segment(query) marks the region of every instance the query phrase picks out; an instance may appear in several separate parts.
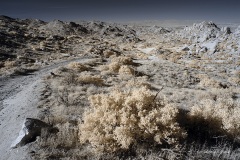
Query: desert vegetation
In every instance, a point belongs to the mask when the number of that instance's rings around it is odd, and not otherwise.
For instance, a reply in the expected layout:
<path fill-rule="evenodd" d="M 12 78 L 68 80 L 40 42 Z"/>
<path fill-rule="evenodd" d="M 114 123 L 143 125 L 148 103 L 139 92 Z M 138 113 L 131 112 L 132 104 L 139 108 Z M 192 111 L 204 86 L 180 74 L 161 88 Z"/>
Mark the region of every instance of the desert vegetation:
<path fill-rule="evenodd" d="M 42 129 L 41 134 L 35 141 L 27 145 L 31 159 L 240 159 L 240 153 L 240 106 L 239 43 L 239 37 L 238 28 L 233 34 L 219 28 L 212 22 L 204 22 L 183 28 L 164 28 L 160 26 L 128 25 L 100 22 L 84 22 L 78 23 L 57 21 L 47 22 L 31 20 L 17 20 L 2 16 L 0 38 L 7 27 L 6 21 L 18 27 L 25 25 L 29 28 L 21 28 L 21 32 L 9 32 L 10 39 L 0 40 L 1 48 L 5 52 L 1 55 L 0 70 L 1 76 L 26 76 L 63 62 L 70 63 L 51 68 L 42 79 L 44 86 L 41 91 L 37 107 L 38 113 L 37 118 L 58 129 L 58 132 L 51 132 L 47 129 Z M 24 37 L 24 44 L 21 37 Z"/>
<path fill-rule="evenodd" d="M 155 100 L 156 96 L 151 91 L 145 87 L 140 88 L 134 88 L 129 91 L 122 91 L 115 90 L 106 95 L 102 94 L 93 95 L 89 97 L 91 109 L 83 115 L 83 123 L 79 125 L 80 135 L 80 142 L 90 142 L 92 146 L 94 146 L 95 150 L 101 152 L 115 152 L 121 149 L 129 149 L 133 145 L 139 141 L 146 142 L 155 142 L 159 144 L 166 143 L 170 145 L 177 143 L 179 139 L 184 138 L 185 133 L 181 129 L 176 121 L 178 111 L 176 107 L 165 103 L 164 101 L 160 101 Z"/>
<path fill-rule="evenodd" d="M 188 158 L 198 157 L 199 159 L 204 158 L 238 158 L 238 153 L 237 148 L 239 141 L 239 102 L 236 96 L 239 89 L 234 87 L 224 87 L 215 81 L 209 80 L 206 75 L 198 75 L 194 68 L 185 68 L 182 64 L 155 62 L 147 63 L 143 62 L 137 65 L 138 59 L 134 62 L 128 57 L 120 56 L 122 57 L 109 57 L 103 62 L 101 58 L 97 58 L 93 61 L 82 63 L 74 63 L 56 70 L 56 76 L 50 76 L 46 77 L 46 83 L 54 90 L 49 98 L 49 106 L 47 109 L 51 116 L 45 115 L 41 118 L 46 121 L 48 117 L 55 125 L 65 130 L 56 134 L 46 138 L 46 134 L 40 137 L 41 146 L 39 152 L 44 157 L 42 149 L 52 146 L 54 147 L 47 152 L 51 152 L 53 157 L 64 157 L 93 159 L 119 159 L 132 158 L 130 159 L 164 157 L 169 159 Z M 109 71 L 109 65 L 117 61 L 118 70 L 112 70 L 107 74 L 103 71 Z M 123 71 L 119 71 L 124 67 L 133 69 L 133 72 Z M 158 72 L 166 75 L 158 79 Z M 148 68 L 157 68 L 150 71 Z M 174 82 L 177 76 L 179 81 Z M 75 154 L 65 154 L 65 152 L 73 153 Z M 179 73 L 175 72 L 177 67 Z M 137 72 L 142 73 L 140 77 Z M 202 90 L 203 87 L 208 90 Z"/>

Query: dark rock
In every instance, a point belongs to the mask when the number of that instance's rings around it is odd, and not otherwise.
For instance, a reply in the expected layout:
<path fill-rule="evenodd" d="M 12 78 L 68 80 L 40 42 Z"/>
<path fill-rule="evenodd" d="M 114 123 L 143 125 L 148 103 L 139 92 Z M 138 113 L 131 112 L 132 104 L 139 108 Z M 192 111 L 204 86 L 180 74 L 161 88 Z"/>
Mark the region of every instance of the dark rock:
<path fill-rule="evenodd" d="M 0 15 L 0 20 L 9 21 L 14 21 L 14 19 L 10 17 L 4 15 Z"/>
<path fill-rule="evenodd" d="M 181 50 L 184 51 L 188 51 L 191 50 L 187 47 L 185 47 Z"/>
<path fill-rule="evenodd" d="M 231 34 L 232 33 L 230 27 L 224 27 L 220 29 L 226 34 Z"/>
<path fill-rule="evenodd" d="M 54 76 L 56 75 L 52 72 L 49 73 L 53 76 Z"/>
<path fill-rule="evenodd" d="M 2 53 L 0 50 L 0 60 L 14 59 L 18 57 L 17 56 L 9 53 Z"/>

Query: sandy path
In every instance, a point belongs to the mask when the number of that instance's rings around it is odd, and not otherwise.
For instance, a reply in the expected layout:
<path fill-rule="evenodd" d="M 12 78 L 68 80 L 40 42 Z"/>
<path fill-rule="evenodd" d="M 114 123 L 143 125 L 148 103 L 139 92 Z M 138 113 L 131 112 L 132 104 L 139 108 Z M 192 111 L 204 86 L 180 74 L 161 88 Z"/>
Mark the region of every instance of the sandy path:
<path fill-rule="evenodd" d="M 31 75 L 25 76 L 20 76 L 13 78 L 1 78 L 0 81 L 0 141 L 0 160 L 12 160 L 31 159 L 28 157 L 27 159 L 27 146 L 22 147 L 15 149 L 10 149 L 11 143 L 16 139 L 21 128 L 23 122 L 25 118 L 32 118 L 36 117 L 38 112 L 37 107 L 39 96 L 39 91 L 45 86 L 41 82 L 41 78 L 45 75 L 49 74 L 52 70 L 56 68 L 67 64 L 73 61 L 87 61 L 87 59 L 82 59 L 78 58 L 80 59 L 70 60 L 66 61 L 57 63 L 50 66 L 45 67 L 42 69 L 36 72 Z"/>

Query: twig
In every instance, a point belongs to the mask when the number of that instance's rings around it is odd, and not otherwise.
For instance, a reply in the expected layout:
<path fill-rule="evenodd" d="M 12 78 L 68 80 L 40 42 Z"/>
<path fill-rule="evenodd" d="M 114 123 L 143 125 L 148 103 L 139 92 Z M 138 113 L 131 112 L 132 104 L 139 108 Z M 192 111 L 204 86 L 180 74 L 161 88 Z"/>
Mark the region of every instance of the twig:
<path fill-rule="evenodd" d="M 157 93 L 154 98 L 153 100 L 154 102 L 160 92 L 162 91 L 164 87 L 162 87 Z"/>

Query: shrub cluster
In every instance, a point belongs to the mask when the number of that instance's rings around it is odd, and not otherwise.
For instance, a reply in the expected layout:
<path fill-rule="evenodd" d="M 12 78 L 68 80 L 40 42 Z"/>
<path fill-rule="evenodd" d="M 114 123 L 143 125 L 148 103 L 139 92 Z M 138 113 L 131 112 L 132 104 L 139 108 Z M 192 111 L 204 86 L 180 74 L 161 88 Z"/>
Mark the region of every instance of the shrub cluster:
<path fill-rule="evenodd" d="M 75 70 L 79 72 L 83 71 L 87 71 L 89 68 L 86 66 L 78 62 L 72 62 L 68 64 L 68 68 Z"/>
<path fill-rule="evenodd" d="M 131 145 L 136 144 L 140 141 L 151 141 L 160 144 L 175 144 L 186 135 L 184 131 L 179 126 L 176 120 L 178 109 L 174 106 L 165 102 L 165 100 L 159 101 L 155 99 L 156 97 L 150 90 L 145 87 L 138 88 L 134 88 L 129 91 L 123 91 L 117 90 L 113 91 L 108 94 L 99 94 L 91 96 L 89 98 L 91 105 L 91 109 L 86 112 L 83 117 L 83 122 L 79 126 L 79 135 L 81 143 L 90 142 L 94 149 L 101 152 L 105 151 L 112 152 L 124 149 L 129 149 Z"/>
<path fill-rule="evenodd" d="M 118 56 L 120 57 L 115 57 L 111 59 L 112 64 L 114 62 L 116 62 L 123 65 L 132 65 L 133 63 L 132 58 L 127 56 Z"/>
<path fill-rule="evenodd" d="M 119 74 L 122 75 L 134 75 L 134 69 L 133 68 L 128 66 L 129 65 L 122 65 L 119 70 Z"/>
<path fill-rule="evenodd" d="M 199 85 L 203 87 L 210 87 L 217 88 L 221 88 L 221 83 L 218 81 L 205 75 L 199 75 L 200 81 Z"/>
<path fill-rule="evenodd" d="M 205 122 L 209 127 L 207 128 L 211 130 L 206 131 L 204 132 L 209 132 L 211 136 L 220 134 L 223 135 L 227 135 L 231 137 L 231 138 L 235 138 L 240 136 L 240 103 L 237 101 L 235 101 L 231 98 L 226 99 L 222 98 L 219 98 L 215 100 L 209 99 L 205 99 L 201 101 L 197 104 L 191 108 L 189 115 L 192 122 L 195 122 L 195 126 L 196 125 L 202 126 L 198 122 L 202 121 L 201 122 L 205 121 Z"/>
<path fill-rule="evenodd" d="M 103 79 L 99 76 L 87 75 L 81 75 L 77 78 L 77 82 L 79 83 L 88 84 L 93 84 L 97 86 L 102 86 L 104 83 Z"/>
<path fill-rule="evenodd" d="M 111 73 L 117 73 L 121 72 L 122 73 L 126 71 L 127 72 L 127 74 L 133 75 L 131 74 L 134 72 L 133 68 L 132 68 L 128 65 L 132 65 L 133 63 L 132 58 L 130 57 L 124 56 L 120 56 L 118 57 L 114 57 L 112 58 L 110 63 L 108 65 L 104 65 L 100 67 L 100 70 L 105 71 L 107 71 Z M 125 70 L 129 70 L 127 71 Z"/>

